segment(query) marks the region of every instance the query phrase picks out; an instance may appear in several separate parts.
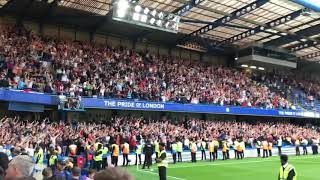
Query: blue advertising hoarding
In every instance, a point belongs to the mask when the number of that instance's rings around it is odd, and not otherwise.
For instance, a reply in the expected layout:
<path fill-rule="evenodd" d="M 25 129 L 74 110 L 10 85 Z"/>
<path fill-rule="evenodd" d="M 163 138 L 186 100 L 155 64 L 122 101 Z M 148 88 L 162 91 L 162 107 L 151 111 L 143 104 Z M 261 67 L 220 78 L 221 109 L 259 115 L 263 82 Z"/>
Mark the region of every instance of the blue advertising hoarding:
<path fill-rule="evenodd" d="M 184 104 L 165 102 L 138 101 L 132 100 L 122 99 L 124 100 L 117 99 L 87 98 L 82 98 L 82 103 L 85 109 L 108 109 L 131 110 L 154 111 L 184 112 L 193 113 L 225 114 L 238 115 L 265 116 L 284 117 L 309 118 L 320 118 L 320 113 L 311 111 L 297 110 L 263 109 L 265 108 L 254 108 L 234 106 L 221 106 L 205 104 Z M 34 104 L 51 105 L 58 105 L 58 97 L 54 95 L 50 95 L 41 93 L 35 93 L 19 91 L 0 89 L 0 101 L 17 102 L 30 103 Z"/>

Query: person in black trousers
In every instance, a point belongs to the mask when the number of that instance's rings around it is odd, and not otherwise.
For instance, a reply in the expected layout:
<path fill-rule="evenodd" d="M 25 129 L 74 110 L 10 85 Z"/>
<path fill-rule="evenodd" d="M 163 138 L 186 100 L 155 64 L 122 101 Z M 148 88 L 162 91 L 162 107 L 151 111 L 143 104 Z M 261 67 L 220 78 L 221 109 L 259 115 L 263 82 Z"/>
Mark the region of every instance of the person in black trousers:
<path fill-rule="evenodd" d="M 311 144 L 313 155 L 319 154 L 318 153 L 318 148 L 317 144 L 319 143 L 316 138 L 313 138 L 312 141 L 312 146 Z"/>
<path fill-rule="evenodd" d="M 191 143 L 191 148 L 190 146 L 191 154 L 191 162 L 195 162 L 194 163 L 196 162 L 196 158 L 197 146 L 195 142 Z"/>
<path fill-rule="evenodd" d="M 283 154 L 280 156 L 281 164 L 280 171 L 278 176 L 278 180 L 295 180 L 297 175 L 296 171 L 294 166 L 288 163 L 288 156 Z"/>
<path fill-rule="evenodd" d="M 152 161 L 153 147 L 149 140 L 147 140 L 145 145 L 143 149 L 143 151 L 145 155 L 145 159 L 142 169 L 145 169 L 145 166 L 147 166 L 149 170 L 151 165 L 152 165 Z"/>
<path fill-rule="evenodd" d="M 206 160 L 206 143 L 204 139 L 203 139 L 200 146 L 201 152 L 202 155 L 201 160 Z"/>
<path fill-rule="evenodd" d="M 279 156 L 281 156 L 282 152 L 282 139 L 280 136 L 277 141 L 278 153 Z"/>
<path fill-rule="evenodd" d="M 136 158 L 135 165 L 137 165 L 138 164 L 138 160 L 139 158 L 139 165 L 143 164 L 140 162 L 142 162 L 141 159 L 142 150 L 143 146 L 141 145 L 139 141 L 137 141 L 137 144 L 135 148 L 135 152 Z"/>
<path fill-rule="evenodd" d="M 163 143 L 159 143 L 159 147 L 160 151 L 159 156 L 156 160 L 158 166 L 159 176 L 160 180 L 165 180 L 167 179 L 166 175 L 166 172 L 168 165 L 167 157 L 165 149 L 165 144 Z"/>
<path fill-rule="evenodd" d="M 256 142 L 257 154 L 259 158 L 261 155 L 261 142 L 262 141 L 258 140 Z"/>

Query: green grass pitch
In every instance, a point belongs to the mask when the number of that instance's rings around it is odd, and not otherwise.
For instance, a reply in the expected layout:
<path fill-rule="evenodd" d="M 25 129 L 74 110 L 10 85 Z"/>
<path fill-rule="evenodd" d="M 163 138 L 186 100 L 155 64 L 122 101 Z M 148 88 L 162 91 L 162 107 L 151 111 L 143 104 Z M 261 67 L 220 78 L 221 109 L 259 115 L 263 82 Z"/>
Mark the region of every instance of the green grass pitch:
<path fill-rule="evenodd" d="M 277 180 L 280 166 L 279 156 L 266 159 L 260 158 L 249 158 L 242 160 L 229 160 L 225 161 L 219 160 L 214 162 L 202 161 L 197 161 L 197 163 L 187 163 L 189 162 L 174 164 L 169 164 L 167 171 L 168 180 Z M 320 180 L 319 176 L 320 168 L 320 156 L 313 156 L 289 156 L 289 162 L 294 165 L 298 174 L 297 180 Z M 134 176 L 136 180 L 159 180 L 157 165 L 152 165 L 152 171 L 138 169 L 135 165 L 128 168 L 128 169 Z"/>

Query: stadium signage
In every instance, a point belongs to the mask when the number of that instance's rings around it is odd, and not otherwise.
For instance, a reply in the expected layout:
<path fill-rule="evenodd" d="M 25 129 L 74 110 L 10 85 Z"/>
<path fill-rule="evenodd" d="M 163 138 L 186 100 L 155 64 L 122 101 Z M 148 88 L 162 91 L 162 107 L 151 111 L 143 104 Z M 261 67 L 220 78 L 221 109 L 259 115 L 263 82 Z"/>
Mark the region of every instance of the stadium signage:
<path fill-rule="evenodd" d="M 91 98 L 82 98 L 81 101 L 85 109 L 108 109 L 131 110 L 156 111 L 183 112 L 192 113 L 224 114 L 241 115 L 262 116 L 283 117 L 306 118 L 320 118 L 320 112 L 298 110 L 284 110 L 274 109 L 254 108 L 234 106 L 222 106 L 207 104 L 182 104 L 170 102 L 158 102 L 142 101 L 123 99 L 113 99 Z M 34 104 L 43 105 L 59 105 L 58 96 L 45 94 L 42 93 L 26 92 L 14 90 L 0 89 L 0 101 L 26 103 L 23 105 L 30 105 Z"/>
<path fill-rule="evenodd" d="M 116 107 L 123 108 L 127 108 L 144 109 L 165 109 L 165 105 L 162 103 L 150 103 L 138 102 L 124 101 L 106 100 L 104 102 L 105 107 L 111 107 L 115 108 Z"/>

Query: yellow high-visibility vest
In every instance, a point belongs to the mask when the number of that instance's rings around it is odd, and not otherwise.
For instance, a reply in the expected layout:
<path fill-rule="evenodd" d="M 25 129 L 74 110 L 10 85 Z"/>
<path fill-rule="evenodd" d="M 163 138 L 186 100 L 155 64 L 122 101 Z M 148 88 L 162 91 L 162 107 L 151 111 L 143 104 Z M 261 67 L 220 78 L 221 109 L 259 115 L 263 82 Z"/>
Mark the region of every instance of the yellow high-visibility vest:
<path fill-rule="evenodd" d="M 288 164 L 284 170 L 282 166 L 280 168 L 280 172 L 279 174 L 280 180 L 287 180 L 288 176 L 290 171 L 292 170 L 296 171 L 295 170 L 294 166 L 293 166 L 289 164 Z M 293 180 L 297 180 L 297 174 L 295 171 L 295 177 L 294 175 Z"/>
<path fill-rule="evenodd" d="M 37 163 L 38 164 L 42 164 L 44 159 L 44 154 L 42 149 L 40 147 L 39 151 L 34 154 L 34 158 L 35 160 L 39 159 Z"/>
<path fill-rule="evenodd" d="M 177 152 L 178 147 L 176 143 L 173 143 L 172 146 L 172 151 Z"/>
<path fill-rule="evenodd" d="M 208 150 L 209 148 L 209 152 L 214 152 L 214 143 L 212 142 L 209 143 L 209 147 Z"/>
<path fill-rule="evenodd" d="M 141 153 L 142 155 L 142 145 L 137 145 L 136 154 L 140 155 Z"/>
<path fill-rule="evenodd" d="M 159 153 L 160 153 L 159 143 L 157 142 L 154 143 L 155 147 L 155 151 Z"/>
<path fill-rule="evenodd" d="M 178 148 L 177 146 L 177 152 L 182 152 L 183 150 L 183 146 L 182 142 L 178 142 L 177 144 Z"/>
<path fill-rule="evenodd" d="M 166 167 L 167 169 L 168 165 L 167 156 L 165 159 L 158 163 L 157 164 L 158 167 Z M 159 155 L 160 158 L 162 154 L 166 154 L 166 151 L 164 150 L 162 150 Z"/>
<path fill-rule="evenodd" d="M 213 141 L 214 145 L 214 146 L 219 147 L 219 142 L 215 140 Z"/>
<path fill-rule="evenodd" d="M 101 148 L 100 150 L 96 151 L 101 154 L 95 156 L 94 159 L 94 161 L 102 161 L 103 151 Z"/>
<path fill-rule="evenodd" d="M 49 162 L 49 166 L 54 166 L 55 164 L 55 160 L 56 162 L 57 156 L 56 155 L 52 155 L 51 157 L 50 155 Z"/>
<path fill-rule="evenodd" d="M 222 148 L 222 152 L 227 152 L 228 148 L 226 141 L 225 143 L 224 141 L 222 146 L 223 146 Z"/>
<path fill-rule="evenodd" d="M 114 149 L 112 153 L 112 156 L 119 156 L 119 146 L 116 144 L 112 144 L 112 149 Z"/>

